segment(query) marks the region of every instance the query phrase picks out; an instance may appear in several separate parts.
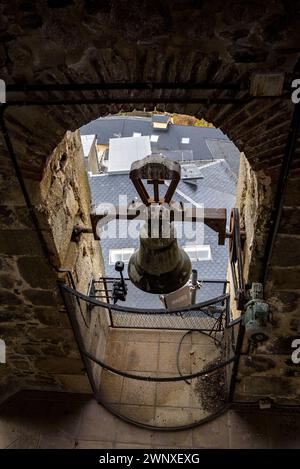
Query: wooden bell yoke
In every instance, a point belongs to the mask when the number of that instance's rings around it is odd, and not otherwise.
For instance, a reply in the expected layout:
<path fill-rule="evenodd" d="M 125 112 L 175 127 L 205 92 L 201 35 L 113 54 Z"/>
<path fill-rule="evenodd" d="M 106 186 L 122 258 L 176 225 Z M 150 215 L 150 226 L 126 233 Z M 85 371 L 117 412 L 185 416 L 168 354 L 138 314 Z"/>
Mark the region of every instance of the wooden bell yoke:
<path fill-rule="evenodd" d="M 141 217 L 141 210 L 144 206 L 149 207 L 153 204 L 169 205 L 170 213 L 170 222 L 177 220 L 181 220 L 184 222 L 203 222 L 212 229 L 218 233 L 218 241 L 220 245 L 224 245 L 226 236 L 226 208 L 204 208 L 204 214 L 200 217 L 198 207 L 191 207 L 182 203 L 178 204 L 171 201 L 181 177 L 181 169 L 180 164 L 167 158 L 160 154 L 152 154 L 146 158 L 134 162 L 131 166 L 129 176 L 140 197 L 141 201 L 134 204 L 129 204 L 128 207 L 115 207 L 111 214 L 107 208 L 101 208 L 101 205 L 92 207 L 91 218 L 92 227 L 95 239 L 99 239 L 97 232 L 97 223 L 105 217 L 107 221 L 114 219 L 121 219 L 134 220 L 137 216 Z M 153 186 L 153 195 L 150 196 L 143 182 Z M 164 184 L 167 188 L 164 195 L 160 194 L 160 189 Z M 148 212 L 142 211 L 144 217 L 147 218 Z"/>

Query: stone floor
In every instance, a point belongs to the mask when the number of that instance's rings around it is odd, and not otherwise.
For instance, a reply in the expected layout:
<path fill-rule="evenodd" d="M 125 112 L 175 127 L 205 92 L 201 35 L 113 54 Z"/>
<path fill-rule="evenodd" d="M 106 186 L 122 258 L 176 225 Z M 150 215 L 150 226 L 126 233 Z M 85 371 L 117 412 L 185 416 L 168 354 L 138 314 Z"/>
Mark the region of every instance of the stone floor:
<path fill-rule="evenodd" d="M 142 423 L 165 427 L 172 426 L 180 426 L 192 423 L 205 417 L 222 406 L 223 402 L 215 398 L 220 385 L 225 392 L 225 384 L 224 379 L 214 379 L 214 393 L 209 401 L 204 379 L 193 379 L 189 385 L 186 381 L 160 382 L 150 382 L 125 378 L 104 370 L 101 379 L 100 396 L 103 401 L 115 410 Z M 109 335 L 106 350 L 106 362 L 114 367 L 132 374 L 137 374 L 155 376 L 178 376 L 176 360 L 178 345 L 185 331 L 156 331 L 112 329 Z M 182 373 L 187 374 L 201 370 L 206 366 L 215 363 L 220 354 L 220 350 L 209 337 L 199 333 L 194 332 L 184 338 L 180 351 L 180 369 Z M 206 377 L 212 379 L 217 377 Z"/>
<path fill-rule="evenodd" d="M 88 448 L 146 448 L 300 448 L 300 414 L 288 414 L 270 413 L 266 411 L 248 410 L 231 410 L 211 422 L 189 431 L 171 432 L 158 432 L 141 429 L 128 424 L 118 419 L 106 411 L 90 396 L 28 391 L 20 394 L 0 408 L 0 448 L 75 448 L 79 449 Z"/>
<path fill-rule="evenodd" d="M 250 408 L 230 410 L 212 421 L 191 430 L 173 432 L 142 429 L 122 421 L 106 410 L 88 395 L 26 391 L 19 394 L 0 407 L 0 448 L 184 448 L 267 448 L 300 447 L 300 414 L 291 413 L 282 414 Z M 152 383 L 124 378 L 103 370 L 100 392 L 101 399 L 114 409 L 122 414 L 144 423 L 166 427 L 191 423 L 212 413 L 212 403 L 216 409 L 220 407 L 220 396 L 217 391 L 223 378 L 218 375 L 211 388 L 201 387 L 196 379 L 190 384 L 183 382 Z M 114 367 L 134 373 L 149 375 L 170 376 L 178 375 L 176 360 L 177 346 L 184 332 L 180 331 L 145 331 L 111 330 L 106 350 L 106 361 Z M 183 373 L 195 372 L 216 361 L 220 353 L 219 349 L 210 338 L 194 332 L 186 337 L 182 344 L 180 356 L 180 368 Z"/>

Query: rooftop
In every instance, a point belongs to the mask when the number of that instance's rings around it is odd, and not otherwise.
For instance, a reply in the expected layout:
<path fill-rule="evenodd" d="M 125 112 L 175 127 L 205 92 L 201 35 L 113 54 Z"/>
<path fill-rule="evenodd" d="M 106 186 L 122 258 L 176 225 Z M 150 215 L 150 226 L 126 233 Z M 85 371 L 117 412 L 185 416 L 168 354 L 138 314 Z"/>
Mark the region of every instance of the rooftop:
<path fill-rule="evenodd" d="M 239 151 L 236 147 L 220 129 L 212 128 L 169 124 L 167 130 L 153 128 L 151 118 L 142 117 L 120 116 L 109 116 L 111 117 L 99 118 L 82 127 L 81 130 L 81 135 L 96 134 L 98 143 L 108 145 L 116 138 L 124 138 L 136 136 L 148 136 L 150 139 L 151 148 L 153 152 L 162 152 L 168 157 L 178 161 L 205 160 L 226 159 L 232 172 L 237 175 L 239 164 Z"/>
<path fill-rule="evenodd" d="M 135 161 L 142 159 L 151 154 L 151 149 L 149 137 L 145 136 L 136 136 L 138 137 L 118 138 L 114 138 L 110 139 L 109 149 L 108 168 L 108 173 L 118 173 L 127 172 L 130 170 L 131 164 Z"/>
<path fill-rule="evenodd" d="M 96 135 L 94 134 L 91 134 L 87 135 L 81 135 L 81 140 L 84 156 L 84 157 L 88 157 L 92 145 L 96 137 Z"/>

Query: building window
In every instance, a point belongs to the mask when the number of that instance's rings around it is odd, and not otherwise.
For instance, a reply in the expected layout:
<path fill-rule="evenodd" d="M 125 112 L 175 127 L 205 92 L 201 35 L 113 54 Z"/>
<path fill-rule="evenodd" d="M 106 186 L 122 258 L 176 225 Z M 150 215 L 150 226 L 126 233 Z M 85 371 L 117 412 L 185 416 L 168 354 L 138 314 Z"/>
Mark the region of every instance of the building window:
<path fill-rule="evenodd" d="M 150 142 L 158 142 L 158 140 L 159 136 L 157 135 L 151 135 L 150 140 Z"/>
<path fill-rule="evenodd" d="M 210 245 L 188 245 L 182 247 L 189 256 L 192 262 L 193 261 L 207 261 L 212 259 Z"/>
<path fill-rule="evenodd" d="M 140 137 L 142 134 L 138 132 L 133 132 L 133 137 Z"/>
<path fill-rule="evenodd" d="M 189 144 L 190 142 L 190 138 L 186 137 L 184 137 L 181 139 L 181 143 L 184 144 Z"/>
<path fill-rule="evenodd" d="M 116 262 L 121 261 L 125 263 L 123 264 L 128 264 L 129 260 L 131 256 L 134 252 L 134 248 L 122 248 L 118 249 L 110 249 L 109 254 L 109 265 L 114 265 Z"/>

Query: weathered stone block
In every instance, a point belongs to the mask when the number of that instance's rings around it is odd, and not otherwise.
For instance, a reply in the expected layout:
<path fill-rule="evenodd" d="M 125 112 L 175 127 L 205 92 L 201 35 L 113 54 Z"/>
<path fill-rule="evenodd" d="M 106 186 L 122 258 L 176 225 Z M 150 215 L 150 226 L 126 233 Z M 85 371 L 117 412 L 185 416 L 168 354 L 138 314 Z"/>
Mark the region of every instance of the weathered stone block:
<path fill-rule="evenodd" d="M 37 290 L 32 289 L 28 289 L 23 292 L 26 299 L 32 302 L 34 305 L 38 305 L 53 306 L 59 303 L 60 301 L 59 297 L 57 292 L 48 290 L 43 290 L 35 289 Z"/>
<path fill-rule="evenodd" d="M 0 245 L 1 253 L 9 255 L 30 255 L 43 256 L 43 254 L 38 237 L 35 231 L 27 230 L 0 230 Z"/>
<path fill-rule="evenodd" d="M 59 374 L 55 376 L 60 382 L 62 387 L 70 392 L 87 393 L 91 394 L 92 392 L 91 386 L 88 379 L 86 375 L 79 375 L 63 374 Z"/>
<path fill-rule="evenodd" d="M 57 308 L 43 307 L 45 308 L 36 308 L 34 309 L 34 313 L 38 320 L 43 324 L 49 326 L 62 326 L 66 328 L 70 327 L 70 323 L 66 313 L 60 311 L 59 312 Z"/>
<path fill-rule="evenodd" d="M 276 367 L 276 363 L 272 358 L 265 356 L 254 355 L 252 356 L 244 357 L 243 363 L 245 368 L 248 369 L 249 374 L 257 372 L 264 372 L 271 369 Z"/>
<path fill-rule="evenodd" d="M 0 290 L 0 304 L 3 305 L 20 305 L 22 302 L 21 298 L 17 295 L 9 291 L 5 290 Z"/>
<path fill-rule="evenodd" d="M 13 257 L 5 255 L 1 255 L 0 260 L 0 271 L 12 273 L 15 272 L 15 260 Z"/>
<path fill-rule="evenodd" d="M 11 337 L 15 337 L 19 334 L 23 333 L 25 329 L 25 325 L 23 324 L 18 326 L 18 334 L 16 334 L 16 325 L 12 323 L 0 323 L 0 336 L 6 338 L 4 339 Z"/>
<path fill-rule="evenodd" d="M 275 354 L 281 354 L 291 356 L 292 353 L 294 349 L 292 347 L 292 342 L 296 339 L 300 339 L 300 335 L 293 335 L 289 336 L 282 336 L 275 339 L 267 343 L 267 351 L 272 353 Z"/>
<path fill-rule="evenodd" d="M 300 235 L 300 209 L 294 208 L 284 208 L 282 214 L 282 216 L 279 229 L 279 233 L 291 234 Z M 300 191 L 300 185 L 299 187 L 299 193 Z"/>
<path fill-rule="evenodd" d="M 294 291 L 276 291 L 275 295 L 275 299 L 281 303 L 281 308 L 282 312 L 292 312 L 296 310 L 298 310 L 299 306 L 300 297 L 299 293 L 298 293 Z"/>
<path fill-rule="evenodd" d="M 56 280 L 56 277 L 48 262 L 44 258 L 34 257 L 24 257 L 26 256 L 18 258 L 18 267 L 21 275 L 26 282 L 32 287 L 47 289 L 52 287 Z"/>
<path fill-rule="evenodd" d="M 275 266 L 285 267 L 300 266 L 300 237 L 286 236 L 282 235 L 282 236 L 279 235 L 275 244 L 274 250 L 272 258 L 272 265 Z"/>
<path fill-rule="evenodd" d="M 278 377 L 262 376 L 252 376 L 250 377 L 246 377 L 242 379 L 242 385 L 243 393 L 249 395 L 253 397 L 256 396 L 276 398 L 280 397 L 283 398 L 299 398 L 300 394 L 300 390 L 298 384 L 298 380 L 295 378 Z"/>
<path fill-rule="evenodd" d="M 33 223 L 30 216 L 28 209 L 25 207 L 16 207 L 4 205 L 0 205 L 0 227 L 3 229 L 24 229 L 29 228 L 33 229 Z"/>
<path fill-rule="evenodd" d="M 277 268 L 273 267 L 270 271 L 269 278 L 273 279 L 272 280 L 274 289 L 285 290 L 290 290 L 294 289 L 298 291 L 300 283 L 300 268 L 292 268 L 292 269 L 281 267 L 283 268 Z"/>
<path fill-rule="evenodd" d="M 0 286 L 1 288 L 10 289 L 10 290 L 14 288 L 16 280 L 16 279 L 9 275 L 10 274 L 5 274 L 0 274 Z"/>
<path fill-rule="evenodd" d="M 36 340 L 40 340 L 52 342 L 57 343 L 64 341 L 73 341 L 74 337 L 73 333 L 71 329 L 66 329 L 50 327 L 30 327 L 27 332 L 28 336 Z"/>
<path fill-rule="evenodd" d="M 8 306 L 10 305 L 1 306 L 0 309 L 0 322 L 21 321 L 27 321 L 31 319 L 33 313 L 31 309 L 30 308 L 23 305 L 17 304 L 19 305 L 14 305 Z"/>
<path fill-rule="evenodd" d="M 18 181 L 16 177 L 12 175 L 8 178 L 6 178 L 2 175 L 0 175 L 0 199 L 2 204 L 16 206 L 26 206 L 25 200 Z"/>
<path fill-rule="evenodd" d="M 290 179 L 287 188 L 284 200 L 284 206 L 289 207 L 293 207 L 297 206 L 300 207 L 300 189 L 299 191 L 300 185 L 300 179 Z"/>
<path fill-rule="evenodd" d="M 46 371 L 50 373 L 65 374 L 79 374 L 83 373 L 83 366 L 82 362 L 80 358 L 66 358 L 62 359 L 61 357 L 45 357 L 41 358 L 37 358 L 35 361 L 35 366 L 39 369 Z"/>

